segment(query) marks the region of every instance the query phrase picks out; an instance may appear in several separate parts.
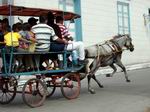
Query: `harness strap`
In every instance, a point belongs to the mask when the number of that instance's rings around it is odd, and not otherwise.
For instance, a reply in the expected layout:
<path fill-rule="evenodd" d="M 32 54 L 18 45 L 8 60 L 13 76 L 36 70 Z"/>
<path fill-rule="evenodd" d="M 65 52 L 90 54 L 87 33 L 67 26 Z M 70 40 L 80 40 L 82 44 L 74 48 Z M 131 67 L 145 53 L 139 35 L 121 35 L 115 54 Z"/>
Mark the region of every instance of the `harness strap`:
<path fill-rule="evenodd" d="M 122 48 L 118 45 L 119 44 L 112 40 L 108 40 L 114 44 L 110 46 L 112 47 L 110 48 L 113 48 L 112 51 L 116 52 L 114 53 L 118 52 L 122 52 Z M 114 50 L 113 51 L 113 49 L 114 49 Z"/>
<path fill-rule="evenodd" d="M 115 46 L 116 45 L 108 44 L 107 44 L 111 49 L 114 53 L 116 50 L 117 50 Z"/>

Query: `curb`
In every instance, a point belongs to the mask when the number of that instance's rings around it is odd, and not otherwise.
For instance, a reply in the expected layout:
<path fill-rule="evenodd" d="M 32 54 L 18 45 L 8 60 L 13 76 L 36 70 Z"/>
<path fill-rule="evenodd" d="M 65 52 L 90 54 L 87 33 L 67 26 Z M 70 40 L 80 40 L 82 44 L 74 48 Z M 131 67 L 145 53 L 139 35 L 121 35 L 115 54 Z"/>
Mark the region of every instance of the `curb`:
<path fill-rule="evenodd" d="M 140 63 L 136 64 L 128 65 L 125 66 L 127 71 L 136 70 L 145 68 L 149 68 L 150 66 L 150 62 L 146 63 Z M 106 74 L 111 73 L 113 72 L 112 68 L 107 68 L 109 67 L 105 68 L 103 68 L 105 69 L 101 68 L 97 71 L 96 75 L 102 74 Z M 122 72 L 121 67 L 120 69 L 117 65 L 117 72 Z"/>
<path fill-rule="evenodd" d="M 127 71 L 136 70 L 145 68 L 149 68 L 150 66 L 150 62 L 148 63 L 140 63 L 136 64 L 128 65 L 125 66 Z M 113 72 L 112 68 L 107 67 L 105 68 L 100 68 L 96 73 L 96 75 L 107 74 L 112 73 Z M 28 78 L 32 78 L 32 76 L 31 76 L 27 78 L 25 78 L 19 81 L 19 84 L 24 84 L 27 80 Z M 121 67 L 120 69 L 117 65 L 117 73 L 122 72 Z"/>

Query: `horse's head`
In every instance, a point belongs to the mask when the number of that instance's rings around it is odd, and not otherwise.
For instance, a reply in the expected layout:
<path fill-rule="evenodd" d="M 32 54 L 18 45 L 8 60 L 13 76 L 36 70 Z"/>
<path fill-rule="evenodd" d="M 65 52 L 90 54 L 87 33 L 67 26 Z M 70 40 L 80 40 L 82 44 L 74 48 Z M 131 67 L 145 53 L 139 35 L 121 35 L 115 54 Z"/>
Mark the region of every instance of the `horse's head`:
<path fill-rule="evenodd" d="M 132 52 L 133 50 L 134 52 L 134 45 L 132 43 L 132 37 L 131 39 L 129 35 L 124 35 L 125 39 L 126 37 L 125 45 L 124 46 Z"/>

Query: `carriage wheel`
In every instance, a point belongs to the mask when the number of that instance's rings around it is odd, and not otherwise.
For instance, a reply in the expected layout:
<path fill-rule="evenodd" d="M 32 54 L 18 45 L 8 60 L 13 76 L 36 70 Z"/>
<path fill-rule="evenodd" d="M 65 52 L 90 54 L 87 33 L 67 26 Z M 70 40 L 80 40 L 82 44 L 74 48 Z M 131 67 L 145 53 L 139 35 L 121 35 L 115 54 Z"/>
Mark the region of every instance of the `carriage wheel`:
<path fill-rule="evenodd" d="M 15 77 L 10 77 L 8 78 L 4 78 L 0 79 L 0 104 L 7 104 L 11 102 L 12 100 L 13 102 L 13 98 L 14 99 L 16 95 L 17 85 L 17 79 L 16 81 Z"/>
<path fill-rule="evenodd" d="M 65 75 L 62 80 L 61 85 L 61 90 L 64 97 L 68 99 L 74 99 L 78 97 L 80 93 L 80 77 L 78 73 L 69 73 Z"/>
<path fill-rule="evenodd" d="M 43 82 L 39 79 L 33 78 L 34 79 L 29 79 L 25 84 L 22 91 L 22 96 L 23 100 L 28 106 L 32 107 L 36 107 L 40 106 L 44 103 L 46 96 L 46 87 Z"/>
<path fill-rule="evenodd" d="M 44 81 L 44 82 L 46 86 L 47 92 L 46 96 L 47 98 L 51 96 L 52 96 L 56 89 L 56 87 L 54 83 L 53 84 L 53 79 L 51 77 L 47 77 Z M 39 94 L 42 96 L 42 93 Z"/>
<path fill-rule="evenodd" d="M 52 96 L 56 89 L 56 87 L 54 83 L 52 81 L 54 80 L 50 77 L 48 77 L 47 79 L 46 77 L 46 81 L 47 91 L 47 97 L 48 97 Z"/>

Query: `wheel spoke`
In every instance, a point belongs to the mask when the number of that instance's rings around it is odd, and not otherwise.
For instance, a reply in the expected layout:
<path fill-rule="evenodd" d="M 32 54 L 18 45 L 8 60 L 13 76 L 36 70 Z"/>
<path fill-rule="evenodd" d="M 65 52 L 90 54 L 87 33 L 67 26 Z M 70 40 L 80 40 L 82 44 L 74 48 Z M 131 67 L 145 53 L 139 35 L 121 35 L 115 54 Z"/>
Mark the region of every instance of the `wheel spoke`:
<path fill-rule="evenodd" d="M 16 86 L 12 85 L 11 87 L 10 82 L 10 81 L 14 81 L 17 82 L 17 80 L 13 77 L 9 77 L 8 78 L 4 78 L 0 79 L 4 81 L 1 81 L 1 90 L 0 103 L 3 104 L 8 104 L 9 103 L 15 98 L 16 94 Z M 13 80 L 11 79 L 13 78 Z"/>
<path fill-rule="evenodd" d="M 79 77 L 77 73 L 69 73 L 65 75 L 62 80 L 61 88 L 62 94 L 63 94 L 65 98 L 70 99 L 72 99 L 77 98 L 80 92 L 80 81 Z"/>
<path fill-rule="evenodd" d="M 43 103 L 45 99 L 46 95 L 45 93 L 46 93 L 45 87 L 42 81 L 38 79 L 31 79 L 27 81 L 24 86 L 22 92 L 23 90 L 22 96 L 24 101 L 28 106 L 33 107 L 41 106 Z M 40 92 L 42 92 L 42 95 L 40 95 Z M 28 93 L 28 94 L 25 93 L 29 92 Z M 41 91 L 38 90 L 40 89 Z M 30 91 L 27 91 L 28 90 Z"/>

